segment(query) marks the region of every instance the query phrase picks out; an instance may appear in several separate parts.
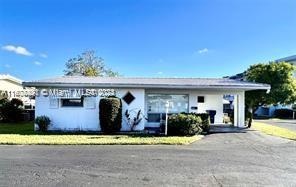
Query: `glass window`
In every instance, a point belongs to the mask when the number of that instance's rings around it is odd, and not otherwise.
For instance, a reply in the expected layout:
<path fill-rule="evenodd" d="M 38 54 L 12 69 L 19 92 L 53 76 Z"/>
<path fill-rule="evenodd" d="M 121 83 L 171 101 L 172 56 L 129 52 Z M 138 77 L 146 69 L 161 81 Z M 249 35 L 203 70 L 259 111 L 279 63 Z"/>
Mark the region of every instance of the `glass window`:
<path fill-rule="evenodd" d="M 189 99 L 188 95 L 179 95 L 159 94 L 148 94 L 147 97 L 147 106 L 148 118 L 148 122 L 160 122 L 162 116 L 161 114 L 166 112 L 166 108 L 165 106 L 167 102 L 168 101 L 169 101 L 171 105 L 168 112 L 171 114 L 174 113 L 188 112 L 189 100 Z"/>
<path fill-rule="evenodd" d="M 62 107 L 83 107 L 83 98 L 79 98 L 81 99 L 61 99 L 61 103 Z"/>
<path fill-rule="evenodd" d="M 204 103 L 204 96 L 198 96 L 198 103 Z"/>
<path fill-rule="evenodd" d="M 148 122 L 160 122 L 160 114 L 158 113 L 148 113 Z"/>

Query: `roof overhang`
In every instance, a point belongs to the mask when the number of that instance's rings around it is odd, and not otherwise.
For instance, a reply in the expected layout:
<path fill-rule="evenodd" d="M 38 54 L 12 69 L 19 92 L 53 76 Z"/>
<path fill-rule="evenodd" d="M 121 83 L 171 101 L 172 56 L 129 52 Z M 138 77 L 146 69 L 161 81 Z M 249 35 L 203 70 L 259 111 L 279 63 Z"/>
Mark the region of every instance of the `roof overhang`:
<path fill-rule="evenodd" d="M 0 74 L 0 80 L 4 80 L 9 81 L 16 84 L 22 85 L 22 80 L 19 79 L 8 74 Z"/>
<path fill-rule="evenodd" d="M 119 84 L 109 83 L 111 84 L 103 83 L 58 83 L 36 82 L 23 82 L 23 86 L 29 87 L 50 88 L 131 88 L 152 89 L 211 89 L 215 90 L 217 89 L 221 89 L 246 90 L 244 91 L 253 90 L 270 90 L 270 86 L 265 84 L 261 84 L 249 86 L 241 86 L 237 85 L 233 86 L 227 85 L 229 86 L 213 85 L 204 85 L 176 84 Z"/>

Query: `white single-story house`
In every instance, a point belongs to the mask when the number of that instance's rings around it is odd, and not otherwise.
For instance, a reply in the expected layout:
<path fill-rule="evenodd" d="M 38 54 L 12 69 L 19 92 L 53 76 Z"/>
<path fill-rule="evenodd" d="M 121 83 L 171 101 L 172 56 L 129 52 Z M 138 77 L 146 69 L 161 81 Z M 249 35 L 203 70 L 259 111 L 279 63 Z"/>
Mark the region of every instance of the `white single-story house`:
<path fill-rule="evenodd" d="M 136 130 L 142 130 L 148 127 L 158 127 L 165 114 L 167 100 L 170 104 L 168 113 L 178 113 L 185 112 L 204 113 L 211 109 L 216 111 L 214 123 L 223 123 L 223 95 L 234 95 L 234 125 L 238 127 L 243 127 L 245 122 L 245 91 L 250 90 L 270 90 L 270 85 L 220 78 L 145 78 L 107 77 L 92 77 L 70 76 L 64 76 L 62 77 L 27 82 L 23 82 L 23 86 L 34 87 L 40 91 L 36 98 L 36 110 L 35 116 L 45 115 L 51 118 L 52 123 L 49 130 L 71 130 L 100 131 L 99 110 L 99 99 L 105 95 L 114 95 L 122 99 L 123 113 L 122 131 L 129 131 L 130 129 L 125 120 L 124 111 L 136 111 L 141 110 L 147 120 L 142 120 L 140 124 L 136 127 Z M 96 90 L 97 95 L 83 95 L 90 90 Z M 52 94 L 57 92 L 61 94 Z M 83 94 L 80 94 L 81 89 Z"/>
<path fill-rule="evenodd" d="M 29 91 L 28 89 L 23 87 L 22 82 L 22 80 L 8 74 L 0 74 L 0 99 L 5 98 L 11 99 L 16 98 L 17 98 L 23 101 L 25 108 L 26 108 L 30 109 L 34 107 L 35 103 L 35 100 L 25 96 L 24 92 Z"/>

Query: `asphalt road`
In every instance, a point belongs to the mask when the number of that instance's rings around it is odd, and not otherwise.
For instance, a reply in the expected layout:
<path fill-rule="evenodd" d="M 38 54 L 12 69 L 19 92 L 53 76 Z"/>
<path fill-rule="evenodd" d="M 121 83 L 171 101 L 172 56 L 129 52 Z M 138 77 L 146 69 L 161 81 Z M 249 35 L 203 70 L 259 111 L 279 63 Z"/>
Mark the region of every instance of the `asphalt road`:
<path fill-rule="evenodd" d="M 296 132 L 296 122 L 295 118 L 294 120 L 289 120 L 273 119 L 268 120 L 270 119 L 266 120 L 256 120 L 256 121 L 271 125 L 285 128 Z"/>
<path fill-rule="evenodd" d="M 296 186 L 296 145 L 295 141 L 278 138 L 251 131 L 244 133 L 228 133 L 212 134 L 197 142 L 188 146 L 90 146 L 0 146 L 0 186 L 260 186 L 264 185 L 275 186 Z"/>

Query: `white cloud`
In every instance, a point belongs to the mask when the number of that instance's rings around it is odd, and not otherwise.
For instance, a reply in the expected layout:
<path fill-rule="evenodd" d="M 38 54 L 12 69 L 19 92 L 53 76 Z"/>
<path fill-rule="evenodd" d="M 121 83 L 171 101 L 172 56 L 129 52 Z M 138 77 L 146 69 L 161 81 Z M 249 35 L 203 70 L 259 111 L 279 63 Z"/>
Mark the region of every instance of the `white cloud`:
<path fill-rule="evenodd" d="M 4 67 L 6 68 L 10 68 L 11 66 L 9 64 L 5 64 Z"/>
<path fill-rule="evenodd" d="M 198 51 L 199 54 L 210 52 L 209 51 L 207 48 L 204 48 L 199 50 Z"/>
<path fill-rule="evenodd" d="M 5 46 L 3 46 L 2 49 L 8 51 L 13 52 L 17 54 L 28 56 L 30 56 L 34 55 L 25 48 L 21 46 L 7 45 Z"/>
<path fill-rule="evenodd" d="M 164 61 L 161 57 L 159 60 L 158 58 L 158 63 L 163 63 Z"/>
<path fill-rule="evenodd" d="M 34 64 L 40 66 L 38 65 L 42 65 L 42 63 L 38 61 L 35 61 L 33 62 Z"/>
<path fill-rule="evenodd" d="M 48 56 L 48 55 L 44 53 L 40 53 L 39 56 L 43 58 L 47 58 Z"/>
<path fill-rule="evenodd" d="M 158 75 L 162 75 L 164 73 L 160 71 L 161 72 L 157 72 Z"/>

